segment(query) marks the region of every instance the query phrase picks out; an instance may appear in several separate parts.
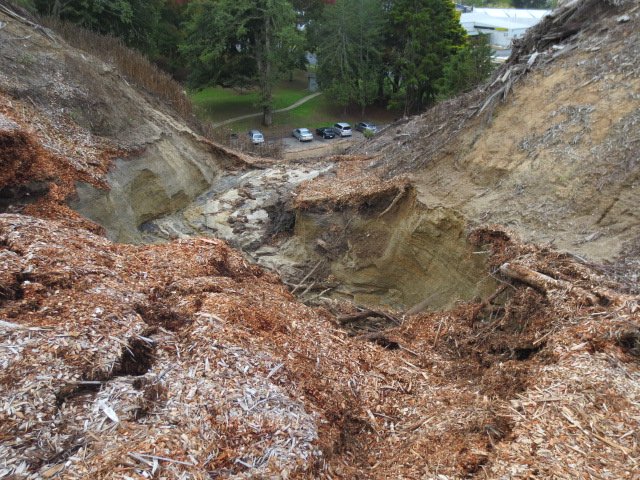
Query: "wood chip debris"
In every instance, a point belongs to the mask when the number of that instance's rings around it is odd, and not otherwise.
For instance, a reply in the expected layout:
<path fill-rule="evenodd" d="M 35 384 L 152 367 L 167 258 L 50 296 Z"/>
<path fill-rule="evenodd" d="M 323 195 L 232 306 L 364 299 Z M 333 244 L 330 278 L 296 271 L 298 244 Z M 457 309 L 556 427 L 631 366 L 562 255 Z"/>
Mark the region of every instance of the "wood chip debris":
<path fill-rule="evenodd" d="M 369 322 L 384 321 L 384 331 L 352 338 L 334 327 L 340 322 L 326 311 L 299 304 L 276 276 L 248 263 L 222 241 L 193 239 L 152 246 L 116 245 L 89 232 L 47 220 L 0 214 L 0 262 L 11 290 L 21 292 L 0 304 L 0 459 L 0 478 L 19 476 L 26 478 L 203 478 L 212 473 L 222 478 L 356 478 L 466 477 L 480 468 L 491 478 L 532 475 L 535 470 L 549 477 L 568 478 L 576 472 L 617 479 L 637 470 L 640 423 L 640 375 L 634 341 L 640 338 L 638 299 L 591 304 L 576 296 L 540 292 L 517 280 L 479 303 L 461 305 L 445 313 L 415 312 L 394 323 L 398 313 L 377 311 L 351 312 Z M 574 291 L 615 291 L 615 286 L 569 256 L 506 239 L 510 234 L 481 228 L 470 239 L 491 254 L 492 269 L 509 262 L 573 285 Z"/>

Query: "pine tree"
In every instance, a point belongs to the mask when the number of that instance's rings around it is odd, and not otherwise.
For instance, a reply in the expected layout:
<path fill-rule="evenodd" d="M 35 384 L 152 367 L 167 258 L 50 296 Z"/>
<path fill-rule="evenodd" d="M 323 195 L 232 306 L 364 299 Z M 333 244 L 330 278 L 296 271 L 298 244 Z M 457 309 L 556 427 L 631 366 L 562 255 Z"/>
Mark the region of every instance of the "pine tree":
<path fill-rule="evenodd" d="M 200 0 L 188 4 L 185 40 L 180 47 L 191 68 L 190 83 L 194 86 L 218 85 L 246 87 L 257 83 L 260 93 L 260 106 L 263 111 L 263 124 L 269 126 L 272 122 L 272 90 L 275 83 L 291 66 L 293 58 L 298 58 L 302 53 L 302 36 L 296 28 L 296 15 L 289 0 Z"/>
<path fill-rule="evenodd" d="M 436 100 L 438 83 L 444 74 L 444 68 L 450 58 L 466 41 L 466 33 L 459 21 L 459 14 L 455 9 L 454 3 L 449 0 L 394 0 L 389 2 L 390 21 L 388 27 L 387 40 L 390 47 L 388 55 L 389 66 L 394 93 L 393 98 L 395 103 L 402 106 L 406 114 L 421 111 Z"/>
<path fill-rule="evenodd" d="M 345 106 L 353 102 L 361 107 L 363 114 L 366 106 L 372 104 L 377 97 L 379 72 L 382 67 L 382 51 L 384 18 L 380 0 L 342 0 L 333 5 L 327 5 L 316 33 L 316 50 L 318 58 L 318 80 L 320 85 L 330 97 L 338 103 Z"/>

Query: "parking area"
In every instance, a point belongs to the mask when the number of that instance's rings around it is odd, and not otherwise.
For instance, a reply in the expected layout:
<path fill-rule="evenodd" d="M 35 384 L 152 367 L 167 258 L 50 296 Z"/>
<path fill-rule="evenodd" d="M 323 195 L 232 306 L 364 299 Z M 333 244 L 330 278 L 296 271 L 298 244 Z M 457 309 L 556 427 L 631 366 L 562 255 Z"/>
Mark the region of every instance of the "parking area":
<path fill-rule="evenodd" d="M 215 140 L 229 146 L 255 155 L 276 158 L 282 158 L 290 160 L 328 155 L 340 154 L 352 144 L 365 138 L 362 133 L 353 129 L 351 137 L 343 137 L 337 136 L 331 139 L 325 139 L 317 135 L 313 128 L 313 140 L 301 142 L 293 136 L 291 129 L 277 129 L 264 134 L 265 143 L 254 145 L 246 134 L 230 134 L 220 131 Z"/>
<path fill-rule="evenodd" d="M 357 136 L 340 138 L 338 137 L 331 139 L 325 139 L 315 136 L 313 141 L 307 142 L 300 142 L 296 139 L 292 137 L 282 139 L 283 145 L 283 157 L 290 160 L 315 157 L 319 156 L 340 154 L 353 143 L 359 139 Z"/>
<path fill-rule="evenodd" d="M 341 137 L 337 136 L 331 139 L 325 139 L 315 134 L 315 129 L 313 141 L 301 142 L 292 136 L 282 138 L 283 152 L 283 158 L 292 160 L 297 159 L 308 158 L 327 155 L 335 155 L 343 153 L 349 146 L 356 142 L 362 141 L 366 138 L 363 133 L 353 129 L 351 137 Z M 378 125 L 378 132 L 383 127 Z"/>
<path fill-rule="evenodd" d="M 351 137 L 336 137 L 332 139 L 326 139 L 314 134 L 313 140 L 308 142 L 301 142 L 292 136 L 286 137 L 282 139 L 285 149 L 290 150 L 295 150 L 311 148 L 315 145 L 322 144 L 332 144 L 346 142 L 350 142 L 364 138 L 362 134 L 354 131 L 354 135 Z"/>

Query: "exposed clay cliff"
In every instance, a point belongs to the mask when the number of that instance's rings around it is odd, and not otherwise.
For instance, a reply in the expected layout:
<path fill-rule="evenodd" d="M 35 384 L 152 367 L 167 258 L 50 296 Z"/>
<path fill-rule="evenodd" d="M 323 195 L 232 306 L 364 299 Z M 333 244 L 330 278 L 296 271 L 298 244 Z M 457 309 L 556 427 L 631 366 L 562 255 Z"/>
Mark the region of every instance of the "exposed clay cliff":
<path fill-rule="evenodd" d="M 394 175 L 398 172 L 411 172 L 421 202 L 426 205 L 455 208 L 472 223 L 500 223 L 516 230 L 525 238 L 538 242 L 550 242 L 561 248 L 594 260 L 612 260 L 623 252 L 638 259 L 637 241 L 640 235 L 640 219 L 637 207 L 640 203 L 640 142 L 638 138 L 640 119 L 640 32 L 637 17 L 637 1 L 594 1 L 571 2 L 542 21 L 517 43 L 512 56 L 487 85 L 463 96 L 439 105 L 420 116 L 390 127 L 386 132 L 360 146 L 359 150 L 372 154 Z"/>
<path fill-rule="evenodd" d="M 41 149 L 32 171 L 21 171 L 24 178 L 46 183 L 48 188 L 63 189 L 57 200 L 64 200 L 86 217 L 102 225 L 111 239 L 121 241 L 140 241 L 138 226 L 145 221 L 185 206 L 213 182 L 225 168 L 242 163 L 242 157 L 211 144 L 200 137 L 177 115 L 157 98 L 128 82 L 113 65 L 107 64 L 89 54 L 70 47 L 62 38 L 43 28 L 35 28 L 30 20 L 4 15 L 0 49 L 0 112 L 21 139 L 15 141 L 30 144 L 27 149 Z M 8 191 L 22 182 L 7 177 L 0 185 L 4 197 L 19 196 L 10 201 L 17 204 L 24 199 L 19 192 Z M 5 176 L 14 171 L 8 153 L 3 162 Z"/>

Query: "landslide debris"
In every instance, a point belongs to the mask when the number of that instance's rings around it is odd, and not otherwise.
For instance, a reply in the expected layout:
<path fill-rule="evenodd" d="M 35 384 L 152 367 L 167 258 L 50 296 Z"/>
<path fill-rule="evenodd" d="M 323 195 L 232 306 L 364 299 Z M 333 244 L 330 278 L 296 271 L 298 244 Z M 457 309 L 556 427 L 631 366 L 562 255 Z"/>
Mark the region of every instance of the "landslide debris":
<path fill-rule="evenodd" d="M 0 405 L 0 475 L 43 478 L 144 478 L 150 475 L 237 478 L 459 478 L 473 475 L 560 478 L 584 473 L 613 478 L 632 478 L 639 458 L 640 374 L 637 350 L 640 314 L 638 299 L 614 292 L 616 286 L 570 256 L 515 241 L 509 232 L 493 229 L 476 230 L 469 241 L 490 252 L 493 267 L 507 264 L 557 280 L 543 287 L 502 276 L 503 285 L 481 302 L 462 304 L 446 312 L 414 314 L 374 335 L 348 336 L 329 311 L 300 305 L 276 276 L 248 263 L 221 241 L 201 238 L 153 246 L 114 244 L 87 231 L 23 215 L 0 216 L 0 319 Z M 600 300 L 594 303 L 574 292 L 589 292 Z M 346 314 L 354 310 L 344 304 L 335 306 Z"/>
<path fill-rule="evenodd" d="M 277 243 L 262 248 L 263 258 L 291 248 L 311 262 L 291 289 L 297 293 L 312 292 L 323 307 L 302 305 L 276 275 L 255 265 L 221 240 L 209 238 L 180 239 L 159 245 L 117 244 L 99 234 L 100 228 L 67 209 L 65 201 L 80 181 L 98 189 L 113 186 L 102 198 L 78 195 L 78 205 L 112 205 L 114 214 L 136 219 L 121 230 L 149 218 L 160 199 L 175 209 L 186 197 L 153 183 L 154 173 L 133 168 L 152 161 L 127 146 L 148 147 L 139 129 L 140 140 L 128 143 L 84 130 L 40 86 L 39 95 L 29 100 L 20 89 L 2 92 L 3 195 L 8 213 L 0 213 L 0 478 L 491 478 L 636 478 L 640 453 L 640 305 L 632 284 L 633 255 L 624 264 L 602 267 L 548 245 L 524 244 L 515 232 L 498 225 L 476 228 L 467 236 L 467 219 L 481 221 L 462 200 L 471 170 L 426 156 L 422 178 L 410 167 L 421 158 L 419 136 L 409 139 L 401 133 L 383 135 L 365 145 L 370 154 L 333 159 L 334 167 L 298 188 L 290 206 L 296 217 L 293 228 L 303 247 Z M 608 42 L 636 41 L 636 32 L 624 26 L 638 20 L 637 2 L 614 5 L 602 1 L 597 10 L 606 30 L 576 28 L 561 42 L 582 41 L 581 32 L 594 31 Z M 59 62 L 46 64 L 46 56 L 82 58 L 61 43 L 50 51 L 49 39 L 9 18 L 0 33 L 19 32 L 37 61 L 21 63 L 25 76 L 43 62 L 54 73 Z M 177 171 L 194 147 L 174 144 L 184 126 L 159 106 L 140 122 L 152 132 L 171 132 L 160 143 L 176 152 L 174 165 L 160 154 L 166 172 Z M 557 75 L 554 65 L 568 67 L 597 53 L 570 49 L 565 57 L 541 52 L 548 64 L 532 63 L 532 71 L 518 81 L 505 104 L 496 107 L 490 132 L 528 79 Z M 468 295 L 441 311 L 423 311 L 438 291 L 431 280 Z M 359 291 L 346 284 L 341 298 L 383 300 L 366 310 L 351 302 L 322 298 L 326 288 L 338 290 L 356 274 Z M 553 17 L 564 27 L 574 13 L 597 4 L 589 0 L 570 4 Z M 129 103 L 145 95 L 125 88 L 111 69 L 107 73 L 114 94 L 127 93 Z M 628 134 L 602 137 L 634 146 L 634 121 L 621 124 Z M 109 194 L 137 200 L 146 207 L 131 214 Z M 234 200 L 209 206 L 216 222 L 228 213 Z M 241 204 L 254 206 L 250 187 L 234 184 L 234 192 L 246 188 Z M 509 172 L 493 166 L 479 175 L 505 195 L 488 171 Z M 6 41 L 0 44 L 5 59 L 20 57 Z M 215 158 L 242 159 L 208 144 Z M 409 132 L 422 126 L 426 117 L 405 123 Z M 72 89 L 61 67 L 59 89 Z M 632 183 L 622 183 L 619 191 L 633 198 Z M 132 195 L 147 184 L 154 186 L 141 198 Z M 481 119 L 470 116 L 465 126 L 480 125 Z M 450 136 L 452 149 L 466 133 Z M 384 304 L 403 305 L 402 312 L 385 308 Z M 492 280 L 475 291 L 479 277 Z M 318 295 L 313 283 L 327 281 Z M 637 253 L 637 242 L 621 248 Z M 444 196 L 445 178 L 454 189 Z M 251 235 L 270 235 L 259 227 Z M 604 89 L 604 79 L 591 82 Z"/>
<path fill-rule="evenodd" d="M 10 4 L 3 1 L 0 17 L 3 27 L 0 32 L 0 113 L 3 117 L 0 126 L 4 132 L 8 124 L 13 125 L 2 135 L 30 143 L 25 149 L 44 149 L 30 160 L 23 156 L 19 159 L 8 153 L 1 158 L 3 175 L 19 175 L 14 178 L 2 177 L 2 197 L 24 197 L 31 187 L 27 183 L 32 179 L 46 183 L 35 188 L 38 192 L 48 189 L 42 200 L 31 206 L 31 212 L 47 216 L 47 210 L 64 211 L 67 204 L 87 218 L 103 226 L 109 237 L 121 241 L 141 241 L 138 226 L 147 220 L 182 207 L 207 188 L 224 169 L 245 164 L 245 157 L 208 142 L 191 130 L 179 116 L 152 95 L 129 84 L 114 66 L 101 61 L 88 53 L 70 47 L 62 38 L 15 13 Z M 18 165 L 24 169 L 23 173 L 13 173 Z"/>
<path fill-rule="evenodd" d="M 598 261 L 615 261 L 620 255 L 636 271 L 640 265 L 636 246 L 640 230 L 637 206 L 640 202 L 640 140 L 640 33 L 637 0 L 585 0 L 569 2 L 531 29 L 524 38 L 515 44 L 510 59 L 496 73 L 488 84 L 472 92 L 440 104 L 421 115 L 392 125 L 379 135 L 357 147 L 353 153 L 375 154 L 375 163 L 387 179 L 400 173 L 409 174 L 423 204 L 457 209 L 471 224 L 500 223 L 514 229 L 525 239 L 541 243 L 551 242 L 559 248 Z"/>
<path fill-rule="evenodd" d="M 476 250 L 466 241 L 467 227 L 493 223 L 509 226 L 526 240 L 552 245 L 592 262 L 605 262 L 608 273 L 636 291 L 640 259 L 640 220 L 636 206 L 640 203 L 640 144 L 638 140 L 640 112 L 640 31 L 637 27 L 639 1 L 584 0 L 569 3 L 553 12 L 514 47 L 513 55 L 488 84 L 456 99 L 438 104 L 423 115 L 392 124 L 370 140 L 363 141 L 344 156 L 332 157 L 333 167 L 297 188 L 293 203 L 296 219 L 291 238 L 268 246 L 274 250 L 258 257 L 261 264 L 278 268 L 289 283 L 303 293 L 304 300 L 317 301 L 323 297 L 344 298 L 364 306 L 380 305 L 403 309 L 449 308 L 459 301 L 467 301 L 490 294 L 493 280 L 486 272 L 484 252 Z"/>

